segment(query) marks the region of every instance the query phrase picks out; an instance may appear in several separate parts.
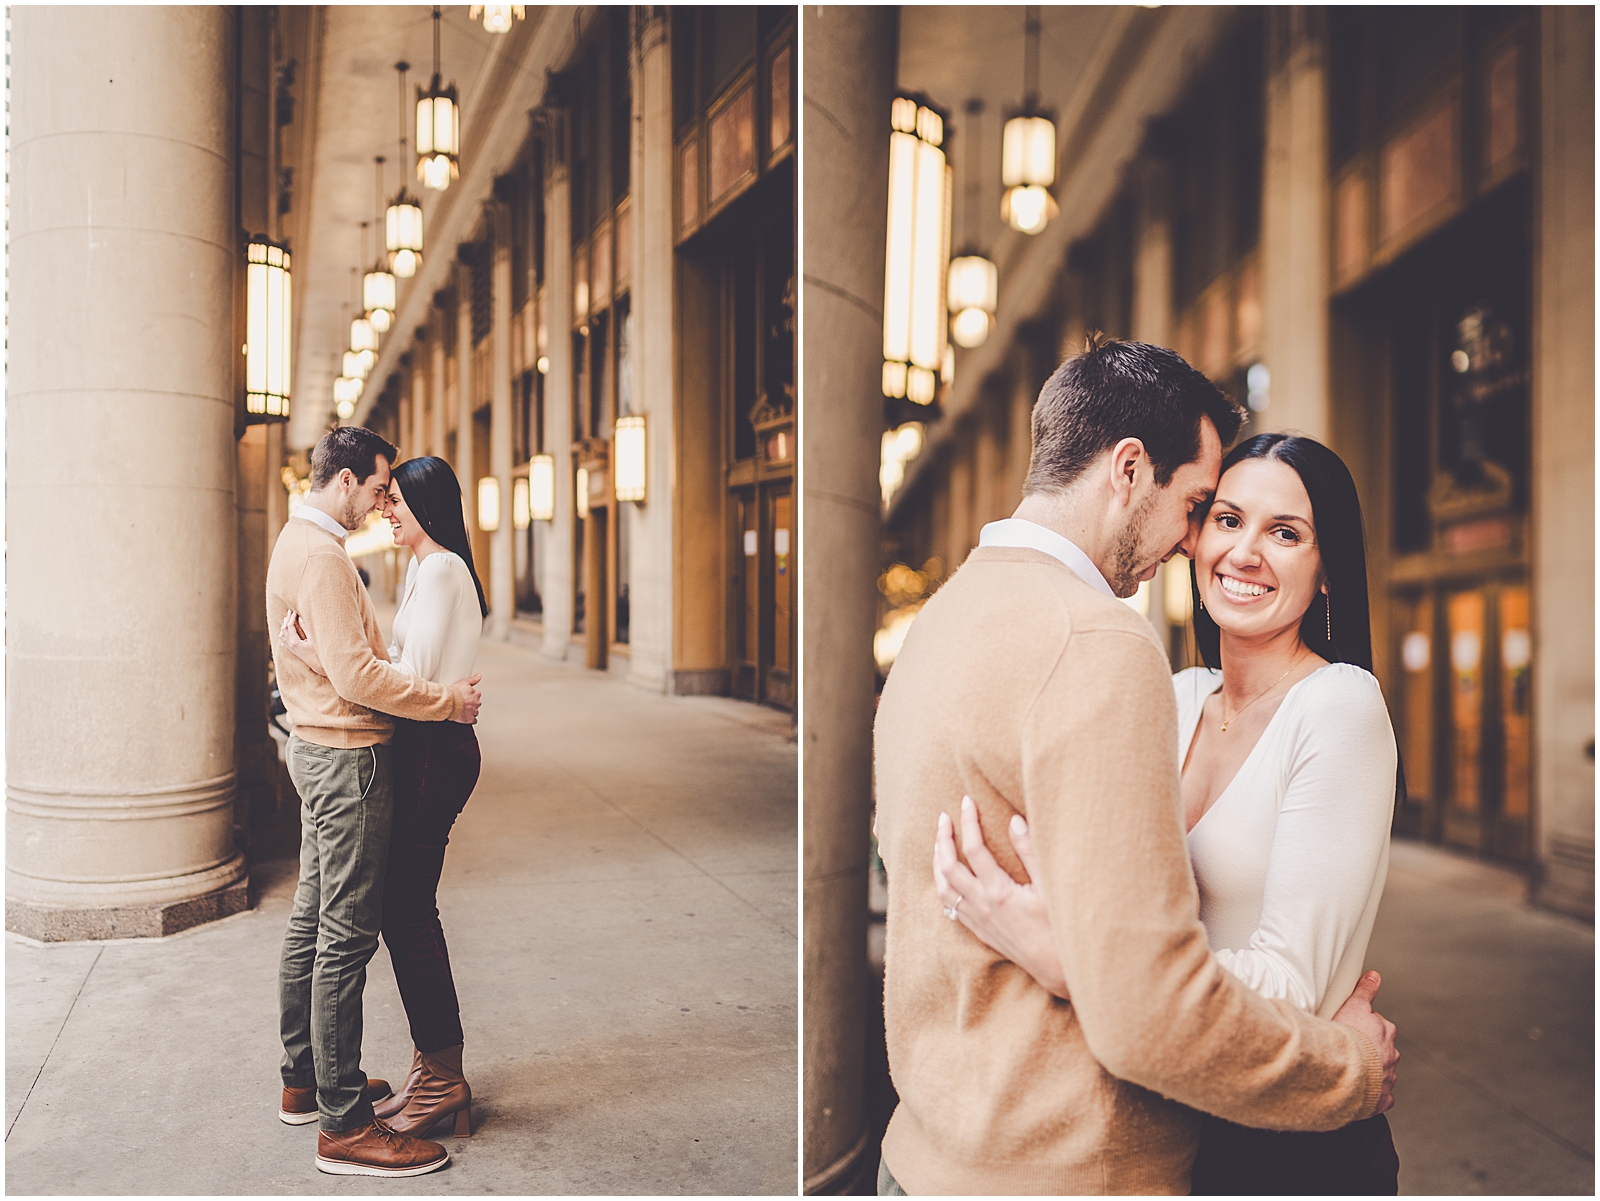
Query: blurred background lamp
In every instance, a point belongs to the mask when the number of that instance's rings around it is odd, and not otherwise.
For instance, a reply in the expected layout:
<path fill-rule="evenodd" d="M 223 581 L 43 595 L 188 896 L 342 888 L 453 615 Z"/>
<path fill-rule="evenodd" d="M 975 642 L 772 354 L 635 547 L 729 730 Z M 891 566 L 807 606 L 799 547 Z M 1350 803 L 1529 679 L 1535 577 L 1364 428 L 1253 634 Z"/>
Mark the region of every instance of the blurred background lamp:
<path fill-rule="evenodd" d="M 943 150 L 944 117 L 935 110 L 905 95 L 892 101 L 886 250 L 882 388 L 886 396 L 927 404 L 934 399 L 936 379 L 947 344 L 946 269 L 949 257 L 952 175 Z"/>
<path fill-rule="evenodd" d="M 514 529 L 519 531 L 528 529 L 530 524 L 530 488 L 528 478 L 518 476 L 513 482 L 513 497 L 512 512 Z"/>
<path fill-rule="evenodd" d="M 359 377 L 341 376 L 334 381 L 333 394 L 336 404 L 349 404 L 353 406 L 355 402 L 359 400 L 363 390 L 363 382 Z"/>
<path fill-rule="evenodd" d="M 350 337 L 350 350 L 357 352 L 366 351 L 376 351 L 379 343 L 377 332 L 373 328 L 371 323 L 365 316 L 356 318 L 351 322 Z"/>
<path fill-rule="evenodd" d="M 423 223 L 421 205 L 403 187 L 386 209 L 386 243 L 389 265 L 397 278 L 411 278 L 420 264 L 423 245 Z"/>
<path fill-rule="evenodd" d="M 646 501 L 647 470 L 646 465 L 646 422 L 642 414 L 618 418 L 615 424 L 614 439 L 615 469 L 615 494 L 618 501 L 641 503 Z"/>
<path fill-rule="evenodd" d="M 249 414 L 278 418 L 288 418 L 291 374 L 291 316 L 292 308 L 290 256 L 285 248 L 264 238 L 253 238 L 247 245 L 246 290 L 247 294 L 246 385 L 246 409 Z"/>
<path fill-rule="evenodd" d="M 510 30 L 515 20 L 519 20 L 525 17 L 526 6 L 522 5 L 491 4 L 469 5 L 469 20 L 482 20 L 483 28 L 489 33 L 503 33 Z"/>
<path fill-rule="evenodd" d="M 418 87 L 416 111 L 416 144 L 418 178 L 431 190 L 444 191 L 459 174 L 460 114 L 455 85 L 443 86 L 440 56 L 440 6 L 433 6 L 434 52 L 433 75 L 427 90 Z"/>
<path fill-rule="evenodd" d="M 336 413 L 341 420 L 348 420 L 353 416 L 355 405 L 348 401 L 341 401 L 336 404 Z"/>
<path fill-rule="evenodd" d="M 540 374 L 548 374 L 550 367 L 550 362 L 547 356 L 541 356 L 537 359 L 536 368 Z"/>
<path fill-rule="evenodd" d="M 1035 234 L 1043 230 L 1049 221 L 1058 211 L 1054 199 L 1045 187 L 1037 185 L 1026 185 L 1009 188 L 1002 197 L 1002 216 L 1012 228 L 1027 234 Z"/>
<path fill-rule="evenodd" d="M 581 519 L 586 519 L 589 514 L 589 472 L 587 468 L 579 467 L 576 473 L 576 508 L 577 516 Z"/>
<path fill-rule="evenodd" d="M 478 483 L 478 524 L 480 531 L 493 532 L 498 530 L 500 519 L 500 491 L 498 478 L 491 476 L 481 477 Z"/>
<path fill-rule="evenodd" d="M 1270 372 L 1264 363 L 1256 363 L 1249 368 L 1246 375 L 1247 389 L 1247 403 L 1251 411 L 1258 412 L 1266 410 L 1270 403 Z"/>
<path fill-rule="evenodd" d="M 529 503 L 530 515 L 534 520 L 553 521 L 555 510 L 555 477 L 553 455 L 542 454 L 532 457 L 529 467 Z"/>
<path fill-rule="evenodd" d="M 369 370 L 363 352 L 347 351 L 343 353 L 343 376 L 349 378 L 354 378 L 361 381 L 366 380 Z"/>
<path fill-rule="evenodd" d="M 1054 184 L 1056 165 L 1056 140 L 1054 123 L 1046 117 L 1038 115 L 1024 115 L 1011 118 L 1004 126 L 1002 146 L 1002 183 L 1004 187 L 1029 186 L 1049 187 Z"/>
<path fill-rule="evenodd" d="M 957 344 L 965 348 L 973 348 L 982 344 L 989 331 L 991 317 L 997 306 L 998 277 L 996 265 L 985 257 L 973 253 L 954 258 L 948 266 L 947 306 L 955 315 L 952 321 L 952 333 Z"/>
<path fill-rule="evenodd" d="M 1191 619 L 1193 602 L 1189 560 L 1176 557 L 1162 567 L 1164 577 L 1163 606 L 1168 623 L 1180 627 L 1186 625 Z"/>
<path fill-rule="evenodd" d="M 396 284 L 394 276 L 380 265 L 366 273 L 363 280 L 363 307 L 367 317 L 374 329 L 381 333 L 386 332 L 392 322 L 392 317 L 396 304 Z"/>

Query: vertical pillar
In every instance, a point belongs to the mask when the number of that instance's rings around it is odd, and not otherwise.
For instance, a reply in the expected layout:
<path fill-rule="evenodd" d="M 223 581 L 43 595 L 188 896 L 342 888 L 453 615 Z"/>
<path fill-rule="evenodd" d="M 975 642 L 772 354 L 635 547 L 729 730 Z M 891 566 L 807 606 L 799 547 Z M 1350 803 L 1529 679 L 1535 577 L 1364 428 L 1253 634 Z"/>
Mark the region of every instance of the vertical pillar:
<path fill-rule="evenodd" d="M 511 476 L 512 471 L 511 352 L 512 324 L 512 284 L 510 214 L 505 204 L 491 203 L 489 225 L 493 232 L 491 275 L 492 305 L 492 363 L 490 469 L 499 484 L 499 521 L 491 539 L 490 567 L 491 571 L 487 636 L 501 640 L 508 638 L 515 601 L 515 581 L 512 561 Z"/>
<path fill-rule="evenodd" d="M 1171 217 L 1174 173 L 1164 155 L 1146 155 L 1137 164 L 1139 195 L 1135 244 L 1132 310 L 1132 335 L 1135 340 L 1171 348 L 1174 335 L 1173 225 Z M 1188 571 L 1188 560 L 1179 555 L 1160 568 L 1148 591 L 1148 616 L 1166 647 L 1170 645 L 1170 627 L 1162 599 L 1168 571 Z"/>
<path fill-rule="evenodd" d="M 804 731 L 804 1188 L 808 1192 L 843 1192 L 863 1183 L 876 1158 L 864 1104 L 865 1029 L 871 996 L 866 959 L 867 890 L 875 668 L 873 656 L 880 529 L 881 323 L 887 204 L 888 128 L 898 37 L 896 9 L 806 6 L 804 14 L 806 124 L 804 402 L 800 415 L 804 517 L 802 553 Z"/>
<path fill-rule="evenodd" d="M 1261 268 L 1263 311 L 1263 359 L 1271 374 L 1270 407 L 1255 418 L 1257 430 L 1292 430 L 1325 441 L 1329 435 L 1329 348 L 1328 305 L 1330 242 L 1327 191 L 1327 87 L 1321 14 L 1307 6 L 1269 9 L 1269 67 L 1262 207 Z"/>
<path fill-rule="evenodd" d="M 654 689 L 667 690 L 672 677 L 673 579 L 672 456 L 675 434 L 674 324 L 673 165 L 671 67 L 666 10 L 654 7 L 635 11 L 644 13 L 633 89 L 634 123 L 632 189 L 634 408 L 647 418 L 647 503 L 635 507 L 630 545 L 630 679 Z"/>
<path fill-rule="evenodd" d="M 446 422 L 447 386 L 447 366 L 445 344 L 444 314 L 441 308 L 435 307 L 431 318 L 432 334 L 429 340 L 430 384 L 431 409 L 430 452 L 436 456 L 444 457 L 447 449 Z"/>
<path fill-rule="evenodd" d="M 426 329 L 418 327 L 409 357 L 410 364 L 406 372 L 411 398 L 411 420 L 407 435 L 410 443 L 405 452 L 407 458 L 424 456 L 429 453 L 428 440 L 429 425 L 428 416 L 430 357 L 426 342 Z"/>
<path fill-rule="evenodd" d="M 7 421 L 8 549 L 6 928 L 43 940 L 163 935 L 244 908 L 244 861 L 234 845 L 236 645 L 234 311 L 237 258 L 230 86 L 234 31 L 229 11 L 218 7 L 41 7 L 12 11 L 11 118 L 10 370 Z"/>
<path fill-rule="evenodd" d="M 541 564 L 544 639 L 543 654 L 562 661 L 567 656 L 573 625 L 573 529 L 576 520 L 572 455 L 573 431 L 572 290 L 572 254 L 570 224 L 570 181 L 564 143 L 565 120 L 559 110 L 549 115 L 549 164 L 546 195 L 546 295 L 549 302 L 547 353 L 551 366 L 545 380 L 546 449 L 553 457 L 555 488 L 555 514 L 543 543 L 544 558 Z"/>
<path fill-rule="evenodd" d="M 471 267 L 466 263 L 456 263 L 456 296 L 458 395 L 457 461 L 455 467 L 463 493 L 464 512 L 470 543 L 476 542 L 473 533 L 477 527 L 477 485 L 474 462 L 473 372 L 472 353 L 473 339 L 471 306 L 472 288 Z M 480 577 L 484 566 L 479 564 Z"/>
<path fill-rule="evenodd" d="M 1540 104 L 1535 229 L 1532 402 L 1533 523 L 1535 844 L 1539 867 L 1535 896 L 1544 905 L 1593 918 L 1595 831 L 1594 527 L 1595 312 L 1594 307 L 1594 77 L 1595 17 L 1593 7 L 1540 8 Z"/>

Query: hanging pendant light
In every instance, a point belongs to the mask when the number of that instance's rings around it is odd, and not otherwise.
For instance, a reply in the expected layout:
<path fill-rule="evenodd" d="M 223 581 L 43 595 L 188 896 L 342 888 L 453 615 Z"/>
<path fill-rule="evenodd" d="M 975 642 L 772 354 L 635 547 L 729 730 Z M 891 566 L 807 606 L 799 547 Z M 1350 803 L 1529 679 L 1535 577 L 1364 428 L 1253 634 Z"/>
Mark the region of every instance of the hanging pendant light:
<path fill-rule="evenodd" d="M 290 256 L 286 248 L 259 235 L 247 243 L 246 286 L 246 412 L 254 417 L 287 418 L 289 414 L 291 371 L 291 287 Z"/>
<path fill-rule="evenodd" d="M 508 32 L 516 20 L 525 19 L 526 5 L 486 4 L 469 5 L 469 19 L 474 20 L 482 19 L 484 29 L 491 33 L 501 33 Z"/>
<path fill-rule="evenodd" d="M 952 174 L 943 151 L 944 121 L 942 114 L 914 97 L 903 95 L 892 100 L 891 115 L 885 301 L 884 305 L 882 390 L 885 396 L 926 404 L 933 402 L 947 344 L 945 271 L 949 255 Z"/>
<path fill-rule="evenodd" d="M 410 65 L 403 61 L 396 64 L 400 82 L 400 146 L 401 188 L 389 202 L 385 215 L 385 228 L 388 265 L 393 274 L 400 279 L 412 278 L 420 265 L 423 246 L 423 219 L 420 203 L 405 188 L 405 165 L 407 161 L 406 74 Z"/>
<path fill-rule="evenodd" d="M 440 59 L 441 9 L 434 5 L 434 59 L 432 79 L 426 93 L 419 87 L 417 93 L 416 130 L 417 174 L 426 187 L 439 191 L 447 190 L 451 181 L 459 177 L 459 107 L 455 85 L 443 86 Z"/>
<path fill-rule="evenodd" d="M 381 252 L 374 266 L 363 278 L 362 307 L 367 318 L 375 330 L 381 333 L 387 332 L 392 324 L 397 297 L 395 276 L 387 269 L 384 256 Z M 383 209 L 381 172 L 384 159 L 378 155 L 375 159 L 377 175 L 377 190 L 379 211 Z M 364 221 L 361 228 L 367 229 Z"/>
<path fill-rule="evenodd" d="M 951 313 L 951 335 L 956 344 L 969 349 L 982 345 L 988 335 L 997 305 L 998 277 L 996 264 L 978 250 L 970 232 L 973 215 L 978 210 L 980 183 L 978 137 L 978 118 L 983 108 L 982 101 L 974 98 L 964 107 L 968 117 L 967 180 L 963 207 L 964 247 L 948 265 L 947 306 Z"/>
<path fill-rule="evenodd" d="M 1002 216 L 1012 228 L 1031 235 L 1040 232 L 1059 211 L 1049 189 L 1055 181 L 1056 161 L 1056 132 L 1054 123 L 1038 104 L 1038 67 L 1040 32 L 1040 6 L 1025 6 L 1025 96 L 1022 110 L 1005 123 L 1002 150 L 1002 184 L 1006 189 L 1002 201 Z"/>

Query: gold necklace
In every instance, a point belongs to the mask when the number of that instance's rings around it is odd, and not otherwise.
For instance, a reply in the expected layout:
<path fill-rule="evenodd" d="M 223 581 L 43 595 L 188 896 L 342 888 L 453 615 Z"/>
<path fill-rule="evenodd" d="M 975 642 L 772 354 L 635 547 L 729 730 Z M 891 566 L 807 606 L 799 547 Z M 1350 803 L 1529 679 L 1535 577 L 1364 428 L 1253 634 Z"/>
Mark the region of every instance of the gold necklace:
<path fill-rule="evenodd" d="M 1287 670 L 1269 687 L 1243 706 L 1230 718 L 1225 718 L 1220 725 L 1221 732 L 1226 732 L 1230 724 L 1234 721 L 1247 709 L 1272 691 L 1281 683 L 1300 661 L 1301 656 L 1297 654 Z"/>

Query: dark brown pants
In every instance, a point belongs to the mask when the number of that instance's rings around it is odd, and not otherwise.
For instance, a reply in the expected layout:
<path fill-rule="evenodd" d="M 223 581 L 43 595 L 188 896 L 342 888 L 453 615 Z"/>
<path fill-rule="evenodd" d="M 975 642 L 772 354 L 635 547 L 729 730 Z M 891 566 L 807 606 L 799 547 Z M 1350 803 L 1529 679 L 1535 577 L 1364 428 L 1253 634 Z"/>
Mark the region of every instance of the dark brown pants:
<path fill-rule="evenodd" d="M 1192 1195 L 1398 1195 L 1398 1158 L 1386 1116 L 1380 1115 L 1329 1132 L 1311 1133 L 1267 1131 L 1239 1126 L 1214 1117 L 1205 1116 L 1192 1179 Z"/>
<path fill-rule="evenodd" d="M 481 755 L 473 727 L 455 722 L 418 722 L 399 720 L 392 746 L 393 813 L 381 930 L 417 1049 L 430 1053 L 464 1043 L 458 1001 L 436 900 L 450 830 L 474 789 L 481 767 Z"/>

